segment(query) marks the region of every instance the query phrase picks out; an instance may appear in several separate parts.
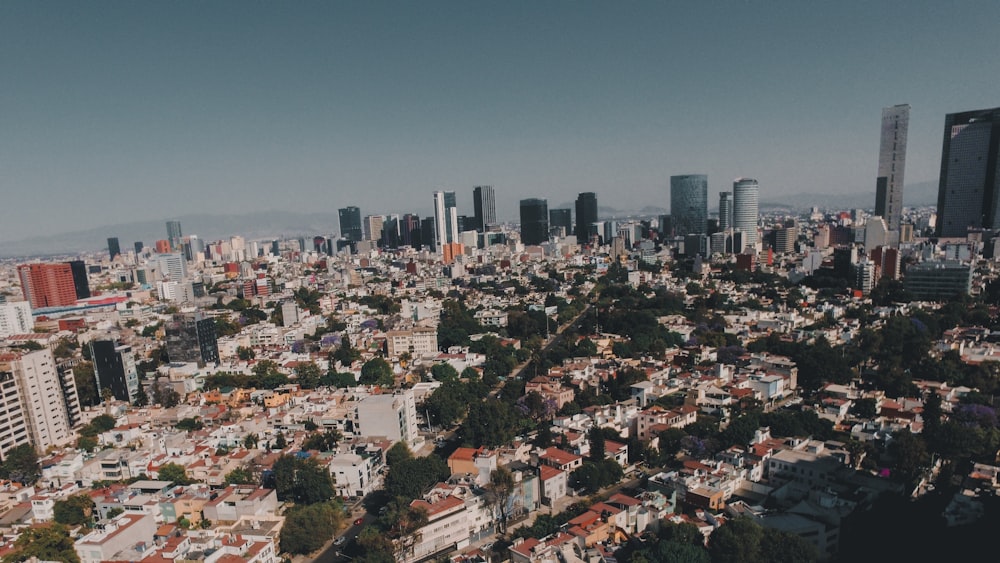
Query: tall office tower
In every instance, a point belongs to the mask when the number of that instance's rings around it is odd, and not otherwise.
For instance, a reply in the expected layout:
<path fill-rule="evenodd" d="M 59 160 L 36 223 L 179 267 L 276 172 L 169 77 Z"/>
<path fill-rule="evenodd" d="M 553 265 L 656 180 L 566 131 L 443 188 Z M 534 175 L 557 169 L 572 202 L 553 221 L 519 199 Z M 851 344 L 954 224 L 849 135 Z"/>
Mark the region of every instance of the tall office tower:
<path fill-rule="evenodd" d="M 883 108 L 876 190 L 875 214 L 884 218 L 890 231 L 898 231 L 902 212 L 902 206 L 907 137 L 910 105 L 902 104 L 891 107 Z"/>
<path fill-rule="evenodd" d="M 458 243 L 458 219 L 455 192 L 435 191 L 433 194 L 434 199 L 435 239 L 435 246 L 439 253 L 442 251 L 444 244 Z"/>
<path fill-rule="evenodd" d="M 33 333 L 34 325 L 34 321 L 31 312 L 31 308 L 28 301 L 15 301 L 13 302 L 0 302 L 0 338 L 4 338 L 12 335 Z"/>
<path fill-rule="evenodd" d="M 418 215 L 408 213 L 403 215 L 400 225 L 400 235 L 401 241 L 404 246 L 408 246 L 419 249 L 421 240 L 420 225 L 420 219 Z"/>
<path fill-rule="evenodd" d="M 719 210 L 718 231 L 725 231 L 732 228 L 733 222 L 733 205 L 732 192 L 720 192 L 719 197 Z"/>
<path fill-rule="evenodd" d="M 671 221 L 674 233 L 678 236 L 686 236 L 690 234 L 706 234 L 707 224 L 707 196 L 708 190 L 707 175 L 699 174 L 671 176 L 670 181 Z"/>
<path fill-rule="evenodd" d="M 549 212 L 549 219 L 550 229 L 556 228 L 560 228 L 564 229 L 564 235 L 568 235 L 573 234 L 572 213 L 571 209 L 551 209 Z"/>
<path fill-rule="evenodd" d="M 32 309 L 72 305 L 79 299 L 90 297 L 89 285 L 87 279 L 85 265 L 81 260 L 65 263 L 25 264 L 17 267 L 24 297 L 30 304 Z"/>
<path fill-rule="evenodd" d="M 171 281 L 180 282 L 186 279 L 186 261 L 181 253 L 172 253 L 170 254 L 161 254 L 157 256 L 157 264 L 156 266 L 158 274 L 161 279 L 168 279 Z"/>
<path fill-rule="evenodd" d="M 133 246 L 137 257 L 142 253 L 144 249 L 144 245 L 142 241 L 136 241 Z"/>
<path fill-rule="evenodd" d="M 83 299 L 91 297 L 87 268 L 85 262 L 81 260 L 68 261 L 70 267 L 76 294 L 78 299 Z"/>
<path fill-rule="evenodd" d="M 737 178 L 733 185 L 733 229 L 744 233 L 745 246 L 755 247 L 757 240 L 757 235 L 759 211 L 759 185 L 755 179 L 747 178 Z M 743 252 L 742 248 L 737 252 Z"/>
<path fill-rule="evenodd" d="M 382 224 L 380 240 L 381 239 L 383 247 L 393 249 L 401 247 L 400 226 L 400 219 L 398 214 L 394 214 L 386 217 Z"/>
<path fill-rule="evenodd" d="M 167 239 L 171 247 L 171 249 L 175 251 L 180 250 L 183 237 L 181 227 L 181 223 L 178 221 L 166 221 Z"/>
<path fill-rule="evenodd" d="M 476 186 L 473 191 L 475 223 L 475 228 L 480 232 L 485 232 L 489 227 L 497 224 L 496 215 L 494 189 L 492 186 Z"/>
<path fill-rule="evenodd" d="M 198 313 L 175 314 L 165 325 L 167 355 L 170 362 L 179 363 L 197 363 L 201 366 L 218 363 L 219 355 L 215 323 L 214 319 Z"/>
<path fill-rule="evenodd" d="M 384 217 L 380 215 L 370 215 L 364 217 L 363 224 L 363 228 L 364 240 L 375 241 L 381 240 L 382 228 L 384 221 Z"/>
<path fill-rule="evenodd" d="M 591 234 L 593 234 L 593 226 L 598 220 L 598 206 L 596 194 L 593 192 L 584 192 L 579 194 L 575 204 L 576 220 L 576 227 L 574 232 L 579 243 L 584 244 L 588 243 Z"/>
<path fill-rule="evenodd" d="M 548 214 L 547 201 L 543 199 L 532 198 L 520 200 L 521 241 L 526 245 L 536 245 L 548 241 Z"/>
<path fill-rule="evenodd" d="M 1000 141 L 1000 107 L 946 115 L 939 185 L 937 216 L 937 235 L 941 237 L 965 237 L 969 228 L 1000 229 Z"/>
<path fill-rule="evenodd" d="M 133 404 L 139 389 L 139 381 L 133 354 L 131 346 L 121 345 L 111 336 L 106 337 L 92 340 L 89 344 L 94 366 L 99 398 L 104 388 L 110 389 L 115 399 Z"/>
<path fill-rule="evenodd" d="M 433 250 L 437 250 L 436 227 L 436 222 L 434 217 L 426 217 L 421 220 L 421 249 Z"/>
<path fill-rule="evenodd" d="M 342 238 L 352 242 L 356 242 L 362 240 L 363 235 L 361 214 L 359 208 L 354 206 L 349 206 L 338 210 L 341 235 Z"/>
<path fill-rule="evenodd" d="M 113 261 L 116 256 L 121 256 L 121 250 L 119 240 L 117 237 L 109 237 L 107 240 L 109 255 L 109 259 Z"/>
<path fill-rule="evenodd" d="M 32 443 L 36 451 L 43 452 L 49 447 L 65 445 L 75 439 L 61 387 L 62 382 L 51 351 L 46 348 L 29 352 L 0 355 L 0 373 L 10 374 L 16 382 L 21 407 Z"/>

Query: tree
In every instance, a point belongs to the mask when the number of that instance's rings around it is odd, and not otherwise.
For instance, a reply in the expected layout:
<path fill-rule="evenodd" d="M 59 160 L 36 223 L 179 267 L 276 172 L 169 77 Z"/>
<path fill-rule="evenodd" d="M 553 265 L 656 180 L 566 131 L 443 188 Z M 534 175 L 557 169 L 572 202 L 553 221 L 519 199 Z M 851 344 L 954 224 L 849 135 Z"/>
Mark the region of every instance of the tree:
<path fill-rule="evenodd" d="M 254 350 L 248 347 L 238 346 L 236 351 L 239 360 L 244 361 L 249 361 L 255 359 L 256 355 Z"/>
<path fill-rule="evenodd" d="M 455 381 L 459 378 L 459 374 L 456 369 L 447 362 L 444 362 L 433 365 L 431 369 L 431 373 L 435 380 L 440 382 Z"/>
<path fill-rule="evenodd" d="M 32 559 L 44 561 L 59 561 L 67 563 L 80 563 L 80 559 L 74 548 L 74 541 L 69 535 L 68 531 L 62 524 L 54 524 L 50 526 L 36 526 L 25 529 L 14 543 L 14 551 L 7 554 L 3 559 L 3 563 L 11 563 L 27 561 Z"/>
<path fill-rule="evenodd" d="M 87 495 L 82 494 L 78 495 L 74 495 L 64 500 L 57 500 L 53 507 L 54 521 L 60 524 L 72 526 L 78 526 L 87 522 L 91 519 L 95 505 L 94 501 Z"/>
<path fill-rule="evenodd" d="M 300 555 L 310 553 L 317 550 L 323 546 L 341 526 L 343 517 L 343 509 L 335 502 L 325 502 L 302 506 L 295 506 L 286 512 L 284 525 L 282 529 L 280 544 L 281 550 L 288 553 Z"/>
<path fill-rule="evenodd" d="M 599 461 L 604 460 L 606 451 L 604 435 L 602 433 L 600 427 L 594 425 L 588 433 L 589 446 L 590 445 L 589 459 L 593 461 Z"/>
<path fill-rule="evenodd" d="M 412 452 L 409 449 L 404 441 L 398 441 L 386 452 L 386 462 L 390 467 L 398 464 L 403 461 L 409 460 L 413 458 Z"/>
<path fill-rule="evenodd" d="M 187 485 L 192 483 L 186 472 L 186 468 L 180 464 L 172 463 L 167 463 L 160 467 L 158 474 L 158 480 L 169 481 L 176 485 Z"/>
<path fill-rule="evenodd" d="M 329 501 L 334 495 L 334 484 L 330 473 L 321 466 L 315 458 L 302 459 L 291 455 L 282 455 L 273 465 L 271 478 L 274 482 L 274 487 L 279 500 L 285 501 L 290 500 L 298 504 L 310 505 Z"/>
<path fill-rule="evenodd" d="M 23 444 L 14 447 L 7 451 L 5 457 L 0 465 L 0 478 L 9 479 L 27 485 L 32 485 L 42 476 L 37 453 L 30 444 Z"/>
<path fill-rule="evenodd" d="M 392 498 L 401 497 L 408 501 L 419 497 L 434 484 L 450 475 L 450 471 L 446 462 L 436 455 L 432 454 L 428 456 L 403 460 L 391 466 L 385 480 L 385 490 Z"/>
<path fill-rule="evenodd" d="M 299 363 L 295 368 L 296 380 L 303 389 L 313 389 L 319 386 L 320 380 L 322 375 L 321 371 L 315 362 Z"/>
<path fill-rule="evenodd" d="M 361 370 L 361 374 L 358 382 L 365 385 L 391 386 L 394 380 L 391 366 L 382 357 L 375 357 L 364 364 Z"/>
<path fill-rule="evenodd" d="M 158 404 L 165 408 L 172 408 L 177 406 L 180 402 L 181 398 L 180 394 L 169 385 L 162 383 L 154 383 L 152 386 L 152 399 L 155 404 Z"/>
<path fill-rule="evenodd" d="M 302 447 L 303 450 L 332 451 L 342 438 L 341 434 L 336 428 L 332 428 L 323 433 L 315 432 L 309 435 L 304 441 Z"/>
<path fill-rule="evenodd" d="M 514 490 L 514 480 L 510 471 L 505 468 L 501 467 L 491 472 L 490 480 L 486 487 L 486 501 L 492 510 L 498 533 L 505 535 L 507 531 L 507 524 L 513 507 L 511 501 Z"/>
<path fill-rule="evenodd" d="M 175 428 L 186 431 L 194 431 L 203 429 L 204 427 L 203 423 L 196 417 L 193 418 L 190 417 L 179 420 L 175 425 Z"/>
<path fill-rule="evenodd" d="M 746 517 L 734 519 L 712 532 L 709 542 L 709 550 L 713 563 L 763 563 L 760 558 L 760 544 L 763 537 L 763 529 Z"/>
<path fill-rule="evenodd" d="M 398 496 L 386 506 L 386 512 L 380 519 L 380 524 L 386 531 L 386 535 L 392 542 L 392 550 L 396 561 L 402 561 L 412 554 L 413 548 L 420 539 L 420 531 L 428 522 L 427 510 L 421 506 L 411 506 L 408 500 Z"/>
<path fill-rule="evenodd" d="M 97 383 L 93 363 L 88 361 L 82 361 L 72 368 L 79 398 L 82 406 L 97 406 L 100 402 L 100 397 L 97 388 Z M 84 347 L 84 349 L 89 349 L 89 347 Z"/>
<path fill-rule="evenodd" d="M 244 485 L 259 484 L 259 478 L 247 467 L 239 467 L 226 474 L 224 480 L 226 485 Z"/>

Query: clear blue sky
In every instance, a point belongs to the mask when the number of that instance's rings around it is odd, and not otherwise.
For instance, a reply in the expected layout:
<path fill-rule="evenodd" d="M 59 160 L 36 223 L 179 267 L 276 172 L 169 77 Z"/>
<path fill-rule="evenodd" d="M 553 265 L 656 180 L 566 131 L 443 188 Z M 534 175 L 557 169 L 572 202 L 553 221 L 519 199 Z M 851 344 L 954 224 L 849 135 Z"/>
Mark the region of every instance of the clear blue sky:
<path fill-rule="evenodd" d="M 471 189 L 479 183 L 495 185 L 500 216 L 514 217 L 518 198 L 545 197 L 552 206 L 572 200 L 579 191 L 597 191 L 600 203 L 615 207 L 668 206 L 668 177 L 673 174 L 708 173 L 711 193 L 729 187 L 734 176 L 757 177 L 765 201 L 796 192 L 874 192 L 881 107 L 901 103 L 912 104 L 906 183 L 937 180 L 944 113 L 1000 105 L 1000 2 L 861 2 L 401 2 L 26 2 L 0 1 L 0 240 L 199 212 L 241 212 L 272 209 L 317 211 L 358 204 L 364 213 L 430 212 L 433 189 L 457 190 L 460 210 L 471 214 Z"/>

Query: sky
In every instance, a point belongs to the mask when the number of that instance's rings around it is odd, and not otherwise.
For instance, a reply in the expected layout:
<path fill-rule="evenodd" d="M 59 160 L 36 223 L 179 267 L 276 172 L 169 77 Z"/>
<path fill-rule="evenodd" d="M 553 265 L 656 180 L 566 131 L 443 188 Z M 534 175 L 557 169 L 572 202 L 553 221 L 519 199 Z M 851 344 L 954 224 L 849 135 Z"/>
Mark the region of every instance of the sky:
<path fill-rule="evenodd" d="M 868 1 L 454 2 L 248 2 L 38 2 L 0 1 L 0 241 L 194 213 L 243 213 L 273 209 L 316 212 L 357 204 L 364 214 L 431 212 L 433 190 L 456 190 L 460 212 L 471 215 L 473 186 L 494 185 L 500 218 L 516 218 L 518 199 L 542 196 L 553 208 L 588 190 L 597 193 L 600 205 L 622 209 L 669 205 L 670 175 L 708 173 L 711 203 L 741 175 L 759 179 L 763 201 L 778 201 L 786 194 L 874 192 L 881 108 L 900 103 L 911 103 L 906 183 L 937 181 L 945 113 L 1000 106 L 1000 1 Z"/>

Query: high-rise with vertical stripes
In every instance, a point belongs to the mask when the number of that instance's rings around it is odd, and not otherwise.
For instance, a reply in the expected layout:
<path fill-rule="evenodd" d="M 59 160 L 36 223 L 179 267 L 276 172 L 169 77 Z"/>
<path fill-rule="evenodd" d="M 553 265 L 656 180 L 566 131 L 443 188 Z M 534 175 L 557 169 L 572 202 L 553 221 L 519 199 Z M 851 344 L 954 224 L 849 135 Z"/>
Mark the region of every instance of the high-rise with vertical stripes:
<path fill-rule="evenodd" d="M 474 214 L 476 223 L 475 228 L 480 232 L 486 232 L 489 227 L 497 224 L 495 203 L 494 188 L 491 186 L 476 186 L 473 191 Z"/>
<path fill-rule="evenodd" d="M 875 215 L 883 217 L 890 231 L 898 231 L 902 214 L 902 207 L 907 138 L 910 106 L 906 103 L 882 109 L 882 119 L 876 192 Z"/>
<path fill-rule="evenodd" d="M 976 110 L 946 115 L 944 130 L 938 199 L 937 234 L 941 237 L 966 237 L 969 229 L 1000 229 L 1000 107 L 989 109 Z"/>

